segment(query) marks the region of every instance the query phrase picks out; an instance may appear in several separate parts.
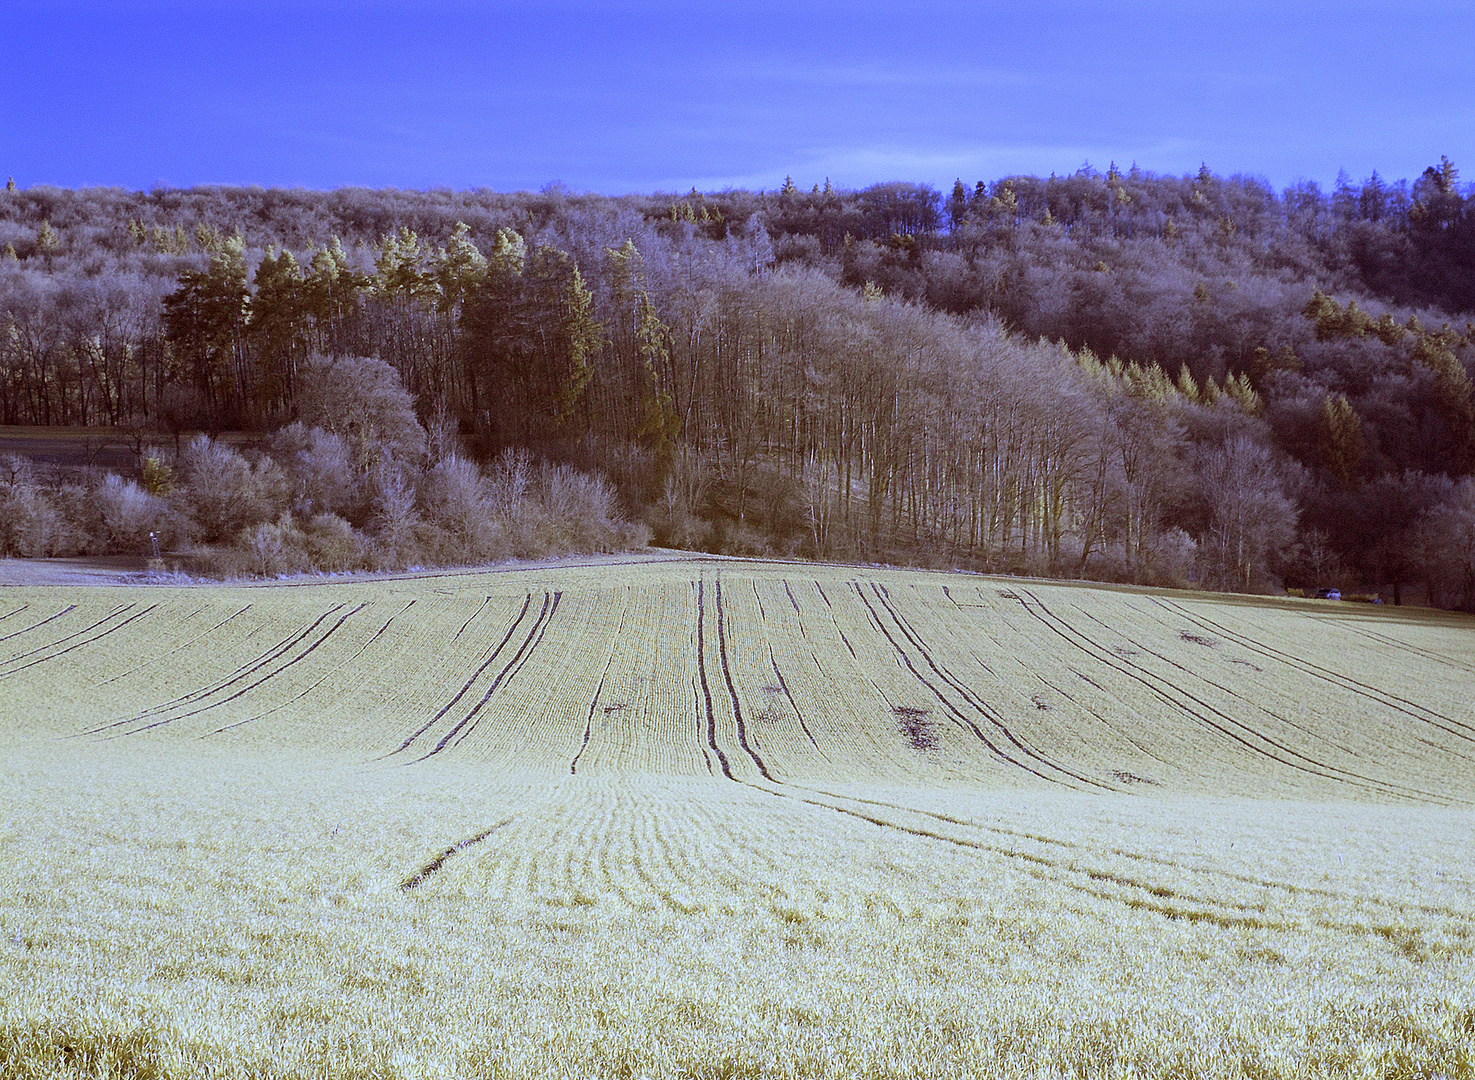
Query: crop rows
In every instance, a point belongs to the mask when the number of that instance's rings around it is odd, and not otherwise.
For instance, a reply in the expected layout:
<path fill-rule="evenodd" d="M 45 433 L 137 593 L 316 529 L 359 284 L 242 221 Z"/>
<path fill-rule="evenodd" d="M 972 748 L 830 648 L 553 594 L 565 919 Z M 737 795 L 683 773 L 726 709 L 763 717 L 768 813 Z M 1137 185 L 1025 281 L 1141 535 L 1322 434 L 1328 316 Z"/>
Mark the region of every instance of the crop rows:
<path fill-rule="evenodd" d="M 1336 622 L 1322 613 L 1044 586 L 777 571 L 641 575 L 621 568 L 614 579 L 495 589 L 302 590 L 289 595 L 225 590 L 92 591 L 64 605 L 21 594 L 0 616 L 0 683 L 38 717 L 66 715 L 51 733 L 114 740 L 179 736 L 327 746 L 410 765 L 453 759 L 579 775 L 650 773 L 717 777 L 772 786 L 796 782 L 1060 787 L 1067 790 L 1321 796 L 1461 805 L 1475 797 L 1475 716 L 1463 691 L 1470 648 L 1433 648 L 1396 621 Z"/>

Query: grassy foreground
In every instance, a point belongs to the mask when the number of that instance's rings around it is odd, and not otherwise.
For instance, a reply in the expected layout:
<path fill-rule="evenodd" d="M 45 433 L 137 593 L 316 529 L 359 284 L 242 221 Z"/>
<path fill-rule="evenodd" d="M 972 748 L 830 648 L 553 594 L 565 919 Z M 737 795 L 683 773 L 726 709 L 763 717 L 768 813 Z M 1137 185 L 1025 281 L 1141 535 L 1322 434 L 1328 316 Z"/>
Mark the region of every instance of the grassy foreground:
<path fill-rule="evenodd" d="M 1255 603 L 897 572 L 677 564 L 283 588 L 0 590 L 0 751 L 6 774 L 0 829 L 0 1076 L 930 1076 L 1475 1077 L 1475 716 L 1463 690 L 1475 672 L 1475 633 L 1461 620 L 1309 603 Z"/>

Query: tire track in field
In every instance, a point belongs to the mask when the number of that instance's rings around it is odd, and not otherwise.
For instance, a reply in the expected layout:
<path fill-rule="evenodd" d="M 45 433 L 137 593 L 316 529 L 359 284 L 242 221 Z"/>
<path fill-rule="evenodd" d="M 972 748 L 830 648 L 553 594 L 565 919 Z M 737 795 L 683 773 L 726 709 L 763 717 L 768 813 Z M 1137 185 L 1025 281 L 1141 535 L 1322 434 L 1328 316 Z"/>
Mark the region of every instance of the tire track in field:
<path fill-rule="evenodd" d="M 802 713 L 794 699 L 786 680 L 776 661 L 776 656 L 771 639 L 768 639 L 766 629 L 768 624 L 766 608 L 758 589 L 756 580 L 750 580 L 753 593 L 759 608 L 761 625 L 765 628 L 765 638 L 770 659 L 770 664 L 778 683 L 808 740 L 827 762 L 834 763 L 820 747 L 805 720 Z M 788 591 L 788 581 L 783 579 L 784 588 Z M 819 659 L 814 657 L 817 668 Z M 789 599 L 793 601 L 792 592 Z M 795 602 L 796 614 L 798 609 Z"/>
<path fill-rule="evenodd" d="M 1197 696 L 1123 657 L 1113 655 L 1054 613 L 1032 591 L 1021 589 L 1020 602 L 1025 611 L 1068 644 L 1140 684 L 1154 696 L 1203 726 L 1249 751 L 1276 763 L 1319 778 L 1347 784 L 1375 794 L 1449 805 L 1458 801 L 1366 777 L 1329 765 L 1293 750 L 1240 722 Z"/>
<path fill-rule="evenodd" d="M 837 633 L 854 660 L 858 661 L 858 657 L 852 644 L 839 625 L 837 616 L 830 600 L 817 579 L 814 583 L 816 590 L 825 604 Z"/>
<path fill-rule="evenodd" d="M 838 802 L 849 801 L 866 802 L 846 796 L 836 796 L 818 789 L 798 788 L 805 793 L 769 790 L 769 794 L 837 813 L 886 829 L 1013 861 L 1026 873 L 1038 880 L 1136 910 L 1143 910 L 1175 920 L 1211 923 L 1225 929 L 1295 929 L 1297 924 L 1270 921 L 1256 916 L 1175 907 L 1166 901 L 1177 897 L 1172 890 L 1135 881 L 1107 871 L 1078 869 L 1034 853 L 963 837 L 951 836 L 934 828 L 904 824 L 865 810 L 835 804 L 813 796 L 821 794 Z M 1144 895 L 1121 896 L 1101 889 L 1100 884 L 1112 884 Z M 897 811 L 912 812 L 910 808 L 881 804 Z M 746 784 L 756 790 L 767 790 L 755 784 Z M 1084 876 L 1090 884 L 1080 881 Z"/>
<path fill-rule="evenodd" d="M 77 608 L 77 604 L 71 604 L 52 615 L 0 637 L 1 642 L 28 632 L 68 614 Z M 26 604 L 9 614 L 6 618 L 28 609 L 30 605 Z"/>
<path fill-rule="evenodd" d="M 722 594 L 722 584 L 720 574 L 715 581 L 714 590 L 720 661 L 724 678 L 728 691 L 733 711 L 739 745 L 754 763 L 763 777 L 769 780 L 773 779 L 761 757 L 749 743 L 737 692 L 730 668 L 725 624 L 726 620 Z"/>
<path fill-rule="evenodd" d="M 386 632 L 391 623 L 416 603 L 417 599 L 411 599 L 404 607 L 390 615 L 389 619 L 365 642 L 358 647 L 353 653 L 331 669 L 305 689 L 282 703 L 247 719 L 226 725 L 201 735 L 202 739 L 241 727 L 266 717 L 306 697 L 334 674 L 352 663 Z"/>
<path fill-rule="evenodd" d="M 1469 912 L 1441 906 L 1406 902 L 1373 895 L 1349 894 L 1309 885 L 1278 881 L 1222 868 L 1194 866 L 1161 857 L 1112 847 L 1107 854 L 1162 867 L 1178 872 L 1216 878 L 1275 891 L 1293 900 L 1303 896 L 1333 900 L 1349 906 L 1369 905 L 1386 910 L 1394 917 L 1414 912 L 1460 924 L 1459 936 L 1467 936 L 1475 921 Z M 1133 878 L 1114 871 L 1055 860 L 989 844 L 992 852 L 1070 873 L 1083 874 L 1091 880 L 1142 891 L 1157 899 L 1181 901 L 1242 911 L 1268 911 L 1268 904 L 1219 899 Z M 826 797 L 905 812 L 950 824 L 1090 855 L 1090 850 L 1069 841 L 1020 830 L 1008 829 L 904 805 L 852 795 L 840 795 L 817 788 L 804 789 Z M 1386 938 L 1388 929 L 1314 919 L 1317 927 Z M 1162 912 L 1170 918 L 1188 917 L 1191 921 L 1221 921 L 1212 917 L 1195 917 L 1176 911 Z M 1104 899 L 1121 899 L 1109 895 L 1092 892 Z"/>
<path fill-rule="evenodd" d="M 1243 703 L 1251 709 L 1265 714 L 1274 720 L 1300 732 L 1311 740 L 1329 745 L 1353 758 L 1366 759 L 1367 755 L 1332 739 L 1314 728 L 1299 723 L 1270 709 L 1233 689 L 1185 666 L 1152 648 L 1145 643 L 1127 635 L 1122 629 L 1104 623 L 1089 611 L 1076 605 L 1076 609 L 1087 619 L 1106 630 L 1114 633 L 1138 649 Z M 1369 740 L 1386 750 L 1400 749 L 1396 744 L 1383 739 Z M 1160 625 L 1177 633 L 1182 633 L 1174 625 L 1163 619 L 1153 619 Z M 1385 782 L 1356 773 L 1348 774 L 1380 783 Z M 1210 629 L 1202 624 L 1194 623 L 1201 629 Z"/>
<path fill-rule="evenodd" d="M 1294 924 L 1274 923 L 1262 918 L 1174 907 L 1163 901 L 1178 897 L 1173 891 L 1101 870 L 1083 871 L 1035 854 L 980 841 L 951 836 L 933 829 L 905 825 L 864 811 L 824 801 L 813 796 L 822 795 L 837 802 L 862 801 L 769 778 L 770 787 L 733 776 L 724 759 L 724 775 L 733 782 L 760 793 L 839 813 L 880 827 L 977 851 L 1021 861 L 1032 876 L 1110 902 L 1123 904 L 1132 909 L 1142 909 L 1174 919 L 1209 922 L 1227 929 L 1292 929 Z M 1147 894 L 1146 898 L 1134 896 L 1122 897 L 1097 887 L 1101 882 Z M 706 697 L 710 733 L 714 731 L 711 696 L 709 691 Z M 1071 873 L 1098 884 L 1087 885 L 1063 875 Z M 911 812 L 911 808 L 883 804 L 896 811 Z M 699 583 L 699 631 L 703 615 Z M 858 583 L 853 583 L 864 604 L 865 597 Z M 704 687 L 706 680 L 704 664 L 699 662 Z M 873 609 L 872 616 L 886 633 Z M 919 811 L 925 816 L 942 817 Z"/>
<path fill-rule="evenodd" d="M 696 633 L 698 666 L 698 675 L 705 718 L 707 742 L 712 751 L 716 753 L 722 773 L 726 778 L 739 782 L 732 772 L 729 761 L 717 742 L 716 737 L 715 711 L 707 671 L 705 643 L 705 624 L 704 579 L 699 578 L 696 583 L 697 625 Z"/>
<path fill-rule="evenodd" d="M 473 733 L 482 720 L 481 712 L 496 692 L 510 683 L 522 669 L 542 641 L 562 599 L 563 591 L 554 591 L 550 597 L 546 591 L 543 609 L 528 638 L 509 663 L 496 677 L 482 698 L 475 704 L 464 719 L 450 732 L 422 760 L 440 752 L 463 725 L 469 724 L 461 735 L 455 738 L 453 746 L 457 746 Z"/>
<path fill-rule="evenodd" d="M 368 602 L 361 602 L 358 606 L 344 613 L 307 647 L 274 669 L 267 671 L 254 681 L 247 684 L 228 696 L 174 716 L 165 716 L 129 730 L 123 731 L 112 737 L 125 737 L 138 734 L 199 715 L 239 699 L 302 661 L 314 652 L 346 623 L 348 619 L 368 607 Z M 329 617 L 325 614 L 314 626 L 318 625 Z M 336 611 L 347 605 L 338 605 Z"/>
<path fill-rule="evenodd" d="M 95 684 L 93 688 L 104 686 L 123 679 L 172 656 L 187 648 L 233 620 L 250 609 L 253 605 L 247 604 L 223 620 L 182 643 L 153 658 Z M 191 618 L 205 608 L 201 608 L 185 618 Z"/>
<path fill-rule="evenodd" d="M 628 585 L 625 588 L 625 597 L 617 630 L 611 639 L 599 680 L 588 710 L 585 729 L 579 751 L 572 760 L 570 766 L 570 775 L 576 775 L 578 763 L 586 752 L 592 736 L 592 724 L 595 710 L 598 706 L 603 689 L 608 677 L 617 645 L 622 640 L 624 626 L 629 613 L 632 594 L 632 587 Z"/>
<path fill-rule="evenodd" d="M 478 833 L 464 839 L 452 845 L 400 882 L 399 890 L 407 892 L 416 888 L 433 875 L 438 872 L 449 858 L 485 840 L 497 831 L 510 824 L 513 819 L 509 818 Z"/>
<path fill-rule="evenodd" d="M 1094 719 L 1105 728 L 1123 739 L 1145 756 L 1173 770 L 1179 768 L 1178 764 L 1162 756 L 1146 743 L 1141 742 L 1129 732 L 1091 706 L 1036 670 L 1031 670 L 1030 674 L 1046 687 Z M 1007 654 L 1010 650 L 998 637 L 964 611 L 965 606 L 952 596 L 949 586 L 944 586 L 942 591 L 971 627 L 981 632 L 998 647 L 1001 653 Z M 1121 702 L 1121 698 L 1096 682 L 1083 672 L 1067 665 L 1067 670 L 1106 696 Z M 993 674 L 993 670 L 979 658 L 980 665 Z M 988 605 L 966 605 L 980 607 Z"/>
<path fill-rule="evenodd" d="M 159 608 L 156 603 L 107 628 L 55 652 L 40 656 L 28 663 L 0 672 L 0 679 L 7 678 L 45 662 L 56 659 L 79 648 L 93 644 L 127 625 L 147 616 Z M 91 625 L 49 644 L 19 655 L 6 662 L 10 664 L 26 657 L 35 655 L 94 630 L 110 620 L 134 608 L 137 604 L 126 604 Z"/>
<path fill-rule="evenodd" d="M 960 680 L 935 662 L 920 635 L 890 602 L 889 594 L 884 585 L 873 582 L 871 587 L 880 604 L 884 607 L 898 628 L 932 671 L 1022 753 L 1041 765 L 1057 771 L 1089 785 L 1111 791 L 1118 790 L 1113 786 L 1078 773 L 1054 761 L 1015 735 L 992 708 Z"/>
<path fill-rule="evenodd" d="M 385 757 L 392 756 L 406 750 L 437 722 L 445 716 L 469 691 L 479 677 L 495 660 L 509 641 L 529 610 L 533 595 L 527 592 L 522 608 L 508 627 L 506 633 L 499 643 L 485 655 L 486 659 L 466 681 L 461 688 L 430 720 L 404 740 L 400 746 Z"/>
<path fill-rule="evenodd" d="M 284 654 L 307 636 L 323 622 L 347 605 L 340 603 L 330 608 L 306 627 L 291 632 L 279 642 L 253 657 L 215 682 L 130 716 L 83 731 L 80 735 L 94 735 L 184 707 L 209 697 L 235 684 Z"/>
<path fill-rule="evenodd" d="M 125 604 L 116 606 L 100 619 L 66 635 L 24 652 L 19 653 L 0 663 L 0 667 L 5 667 L 83 635 L 99 627 L 116 616 L 133 608 L 136 604 Z M 25 632 L 75 609 L 77 605 L 73 605 L 52 617 L 9 636 Z"/>
<path fill-rule="evenodd" d="M 470 625 L 492 600 L 492 596 L 488 595 L 467 620 L 463 624 L 451 640 L 451 644 L 458 640 Z"/>
<path fill-rule="evenodd" d="M 1279 661 L 1316 678 L 1358 695 L 1471 743 L 1475 743 L 1475 727 L 1390 692 L 1378 688 L 1242 635 L 1203 615 L 1197 615 L 1181 605 L 1154 597 L 1153 601 L 1168 610 L 1173 611 L 1201 627 L 1223 635 L 1242 647 Z"/>
<path fill-rule="evenodd" d="M 1464 671 L 1475 673 L 1475 666 L 1437 652 L 1423 648 L 1387 635 L 1337 619 L 1328 619 L 1340 629 L 1385 644 L 1428 660 Z"/>
<path fill-rule="evenodd" d="M 496 692 L 513 678 L 540 642 L 562 598 L 562 591 L 551 593 L 545 590 L 541 607 L 518 648 L 493 679 L 485 693 L 450 730 L 446 732 L 434 746 L 413 763 L 422 762 L 442 752 L 450 745 L 459 745 L 479 724 L 482 711 Z M 469 692 L 478 679 L 500 655 L 518 626 L 522 623 L 531 605 L 532 594 L 528 593 L 521 611 L 498 646 L 447 704 L 391 754 L 397 754 L 410 746 L 433 725 L 448 714 Z"/>
<path fill-rule="evenodd" d="M 956 725 L 972 732 L 997 760 L 1020 769 L 1048 782 L 1074 787 L 1069 782 L 1041 771 L 1028 763 L 1016 759 L 998 745 L 944 693 L 918 669 L 912 658 L 888 629 L 858 581 L 850 581 L 850 585 L 870 615 L 873 624 L 892 646 L 903 664 L 933 695 L 953 719 Z M 1046 762 L 1047 767 L 1056 768 L 1063 774 L 1081 779 L 1068 771 Z M 919 650 L 935 672 L 939 669 L 931 663 L 924 650 Z M 1091 781 L 1086 782 L 1108 790 L 1114 790 L 1106 785 Z M 881 594 L 877 591 L 875 595 L 880 602 Z M 879 588 L 873 582 L 873 589 Z"/>

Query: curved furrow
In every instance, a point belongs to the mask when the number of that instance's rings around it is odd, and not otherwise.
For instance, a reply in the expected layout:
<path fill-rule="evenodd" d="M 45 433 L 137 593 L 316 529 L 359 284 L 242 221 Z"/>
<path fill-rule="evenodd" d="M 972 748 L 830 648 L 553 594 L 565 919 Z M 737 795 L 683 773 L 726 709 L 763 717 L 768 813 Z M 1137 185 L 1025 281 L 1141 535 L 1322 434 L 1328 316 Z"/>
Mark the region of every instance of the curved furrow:
<path fill-rule="evenodd" d="M 1048 782 L 1072 786 L 1068 782 L 1043 772 L 1027 763 L 1019 761 L 990 739 L 984 731 L 958 708 L 938 687 L 921 672 L 906 651 L 886 627 L 879 614 L 866 596 L 859 582 L 851 581 L 851 585 L 870 616 L 872 623 L 893 647 L 902 663 L 931 693 L 946 710 L 956 724 L 972 732 L 997 760 L 1020 769 Z"/>
<path fill-rule="evenodd" d="M 77 649 L 94 644 L 124 627 L 154 612 L 160 605 L 154 604 L 116 623 L 112 626 L 48 655 L 40 656 L 28 663 L 0 673 L 0 678 L 8 678 L 37 665 L 56 659 Z M 129 604 L 86 629 L 91 630 L 117 615 L 137 605 Z M 60 640 L 70 640 L 75 634 Z"/>
<path fill-rule="evenodd" d="M 861 660 L 854 645 L 841 627 L 838 613 L 818 581 L 813 581 L 815 590 L 825 604 L 823 617 L 827 617 L 828 625 L 851 658 L 850 671 L 857 681 L 865 685 L 883 706 L 888 722 L 884 742 L 880 737 L 880 732 L 865 724 L 856 725 L 854 721 L 864 709 L 864 705 L 856 701 L 854 713 L 843 719 L 830 710 L 826 743 L 839 739 L 849 754 L 852 768 L 859 766 L 860 759 L 856 756 L 862 746 L 869 745 L 876 756 L 874 760 L 877 766 L 885 768 L 893 764 L 897 733 L 895 723 L 898 709 L 904 707 L 903 703 L 894 700 L 875 678 L 869 666 Z M 840 673 L 819 658 L 823 647 L 822 635 L 811 635 L 805 624 L 804 614 L 801 609 L 796 617 L 799 633 L 809 646 L 810 655 L 821 683 L 828 682 L 832 687 L 838 685 Z"/>
<path fill-rule="evenodd" d="M 477 617 L 491 602 L 493 598 L 489 594 L 466 620 L 451 639 L 452 644 L 460 638 L 471 624 Z"/>
<path fill-rule="evenodd" d="M 1118 626 L 1109 626 L 1084 609 L 1077 606 L 1082 615 L 1104 629 L 1109 630 L 1139 650 L 1175 668 L 1280 723 L 1301 733 L 1311 740 L 1322 742 L 1354 758 L 1367 757 L 1351 747 L 1335 741 L 1319 730 L 1297 722 L 1268 708 L 1256 700 L 1185 666 L 1130 636 Z M 1396 742 L 1375 738 L 1368 732 L 1362 736 L 1386 751 L 1398 751 L 1402 749 Z M 1165 620 L 1159 620 L 1159 624 L 1176 632 L 1180 632 Z M 1372 779 L 1357 773 L 1349 773 L 1361 779 Z M 1456 752 L 1449 751 L 1466 760 L 1474 760 Z M 1201 629 L 1209 629 L 1205 624 L 1194 622 Z M 1193 622 L 1192 616 L 1184 612 L 1184 617 Z M 1273 660 L 1278 658 L 1266 656 Z"/>
<path fill-rule="evenodd" d="M 1157 749 L 1135 736 L 1128 730 L 1082 698 L 1065 689 L 1061 684 L 1047 677 L 1038 670 L 1031 670 L 1030 674 L 1044 686 L 1093 719 L 1116 737 L 1123 740 L 1141 754 L 1171 769 L 1178 769 L 1178 764 L 1160 753 Z M 949 586 L 943 586 L 943 593 L 953 605 L 961 618 L 967 619 L 970 627 L 992 642 L 1002 655 L 1008 655 L 1011 651 L 994 633 L 975 616 L 969 616 L 965 609 L 970 607 L 994 610 L 992 605 L 964 605 L 953 596 Z M 1065 665 L 1066 670 L 1101 694 L 1130 709 L 1131 705 L 1075 667 Z M 982 667 L 999 678 L 1004 678 L 978 656 L 976 650 L 969 650 Z"/>
<path fill-rule="evenodd" d="M 578 763 L 588 749 L 592 733 L 595 709 L 599 706 L 618 644 L 622 641 L 625 623 L 629 613 L 632 595 L 631 588 L 627 585 L 619 624 L 614 635 L 610 639 L 595 692 L 590 702 L 579 752 L 575 755 L 570 764 L 570 775 L 577 774 Z"/>
<path fill-rule="evenodd" d="M 15 655 L 0 663 L 0 668 L 6 667 L 19 661 L 46 651 L 64 643 L 89 633 L 121 614 L 128 611 L 137 606 L 136 604 L 124 604 L 113 608 L 101 618 L 71 633 L 24 652 Z M 0 671 L 0 679 L 41 662 L 51 657 L 43 657 L 32 664 L 22 665 L 9 671 Z M 76 609 L 74 605 L 67 610 Z M 42 622 L 50 622 L 50 618 Z M 35 628 L 28 626 L 27 630 Z M 66 613 L 62 612 L 57 615 Z"/>
<path fill-rule="evenodd" d="M 78 605 L 70 604 L 52 615 L 37 621 L 19 629 L 10 632 L 0 637 L 0 643 L 36 629 L 68 614 L 76 610 Z M 9 614 L 14 615 L 30 608 L 30 604 L 23 604 L 21 608 Z M 0 663 L 7 663 L 11 661 L 7 660 Z"/>
<path fill-rule="evenodd" d="M 368 606 L 368 602 L 362 602 L 356 607 L 346 612 L 305 649 L 273 670 L 268 671 L 259 678 L 226 697 L 175 716 L 166 716 L 116 734 L 110 738 L 126 737 L 138 734 L 199 715 L 239 699 L 305 659 L 316 650 L 344 625 L 347 620 Z"/>
<path fill-rule="evenodd" d="M 122 719 L 101 725 L 82 733 L 88 735 L 138 722 L 153 716 L 161 715 L 205 699 L 228 688 L 278 658 L 310 634 L 327 619 L 347 605 L 340 603 L 330 608 L 305 628 L 293 631 L 280 641 L 210 685 L 190 692 Z"/>
<path fill-rule="evenodd" d="M 1020 590 L 1029 600 L 1019 600 L 1025 610 L 1062 639 L 1106 665 L 1136 681 L 1165 703 L 1255 755 L 1318 778 L 1347 784 L 1375 794 L 1404 798 L 1413 801 L 1433 801 L 1447 804 L 1458 801 L 1410 789 L 1400 790 L 1399 786 L 1349 773 L 1288 748 L 1249 727 L 1181 687 L 1177 687 L 1127 658 L 1114 657 L 1054 613 L 1030 590 Z"/>
<path fill-rule="evenodd" d="M 528 632 L 514 654 L 493 679 L 489 688 L 482 697 L 432 748 L 415 761 L 422 762 L 442 752 L 469 724 L 518 664 L 522 657 L 534 646 L 554 604 L 553 595 L 545 590 L 542 605 Z M 475 679 L 474 675 L 460 693 L 431 720 L 430 724 L 450 710 L 452 705 L 462 697 Z M 478 670 L 477 676 L 491 663 L 490 659 Z M 406 744 L 402 744 L 401 750 L 419 736 L 419 731 Z M 498 654 L 507 641 L 505 637 L 496 650 Z M 527 594 L 530 605 L 531 594 Z"/>
<path fill-rule="evenodd" d="M 700 690 L 706 725 L 706 735 L 708 746 L 717 756 L 722 773 L 728 779 L 735 780 L 729 761 L 716 740 L 716 715 L 707 670 L 705 643 L 705 619 L 706 615 L 704 589 L 704 580 L 699 578 L 696 584 L 696 594 L 697 616 L 696 637 Z"/>
<path fill-rule="evenodd" d="M 486 658 L 455 695 L 423 725 L 403 741 L 389 756 L 400 753 L 409 747 L 462 700 L 485 670 L 493 663 L 510 640 L 530 608 L 532 597 L 532 593 L 527 593 L 522 608 L 509 625 L 505 634 L 499 643 L 486 654 Z"/>
<path fill-rule="evenodd" d="M 252 605 L 247 604 L 224 619 L 191 638 L 144 662 L 113 676 L 94 684 L 94 688 L 108 685 L 134 674 L 175 655 L 206 637 L 214 631 L 227 624 L 250 609 Z M 185 618 L 193 618 L 198 611 Z"/>
<path fill-rule="evenodd" d="M 770 666 L 801 728 L 812 747 L 824 757 L 827 762 L 832 762 L 820 747 L 806 722 L 778 665 L 772 641 L 766 632 L 769 625 L 768 614 L 755 580 L 750 582 L 760 615 L 760 624 L 764 629 Z M 795 608 L 797 614 L 797 602 Z"/>
<path fill-rule="evenodd" d="M 354 652 L 307 687 L 286 701 L 263 712 L 203 734 L 199 738 L 205 738 L 244 726 L 271 715 L 305 698 L 335 674 L 354 662 L 386 632 L 391 624 L 418 601 L 411 599 L 402 609 L 390 615 L 389 619 L 366 641 L 361 644 Z"/>
<path fill-rule="evenodd" d="M 1314 677 L 1369 699 L 1469 742 L 1475 743 L 1475 726 L 1445 715 L 1418 703 L 1316 664 L 1295 655 L 1254 641 L 1205 616 L 1194 614 L 1181 605 L 1154 597 L 1154 602 L 1183 616 L 1203 628 L 1221 634 L 1247 649 L 1277 660 Z"/>
<path fill-rule="evenodd" d="M 906 618 L 897 611 L 884 587 L 874 583 L 877 597 L 898 628 L 932 671 L 981 716 L 996 728 L 1000 734 L 1024 754 L 1040 764 L 1093 786 L 1112 791 L 1119 790 L 1113 786 L 1083 775 L 1054 761 L 1011 731 L 994 710 L 965 684 L 935 662 L 924 642 Z"/>
<path fill-rule="evenodd" d="M 750 745 L 736 687 L 732 676 L 728 653 L 727 636 L 725 626 L 726 620 L 722 595 L 722 585 L 720 574 L 715 581 L 714 590 L 720 661 L 734 716 L 739 745 L 756 766 L 760 774 L 766 779 L 773 780 L 763 759 Z"/>
<path fill-rule="evenodd" d="M 1384 908 L 1395 914 L 1412 912 L 1447 918 L 1463 924 L 1475 925 L 1475 916 L 1452 908 L 1393 900 L 1374 895 L 1343 893 L 1310 885 L 1286 882 L 1215 867 L 1195 866 L 1165 858 L 1119 848 L 1108 848 L 1107 853 L 1129 860 L 1199 877 L 1221 879 L 1285 894 L 1290 900 L 1305 895 L 1334 901 L 1351 906 L 1367 904 Z M 1088 856 L 1093 853 L 1091 849 L 1071 841 L 1018 829 L 1010 829 L 888 801 L 847 794 L 839 794 L 820 788 L 806 787 L 810 791 L 831 798 L 910 813 L 944 823 L 977 830 L 1010 839 L 1022 839 L 1045 846 L 1059 847 Z M 1106 869 L 1048 860 L 1052 864 L 1090 877 L 1140 889 L 1160 897 L 1189 899 L 1207 906 L 1218 905 L 1247 910 L 1264 910 L 1267 905 L 1246 903 L 1187 893 L 1157 883 L 1128 878 Z"/>
<path fill-rule="evenodd" d="M 552 594 L 550 605 L 545 592 L 545 613 L 540 615 L 541 625 L 535 625 L 533 632 L 503 672 L 498 675 L 484 695 L 468 713 L 461 723 L 471 722 L 461 735 L 455 739 L 454 745 L 458 746 L 475 731 L 483 718 L 482 711 L 499 689 L 504 689 L 521 671 L 546 635 L 548 626 L 556 613 L 562 599 L 563 591 L 557 591 Z M 453 729 L 431 753 L 439 752 L 455 733 Z"/>
<path fill-rule="evenodd" d="M 1380 643 L 1442 665 L 1456 668 L 1462 671 L 1475 673 L 1475 664 L 1466 663 L 1449 656 L 1402 641 L 1390 635 L 1381 634 L 1364 627 L 1355 626 L 1348 622 L 1339 619 L 1332 620 L 1339 629 Z"/>

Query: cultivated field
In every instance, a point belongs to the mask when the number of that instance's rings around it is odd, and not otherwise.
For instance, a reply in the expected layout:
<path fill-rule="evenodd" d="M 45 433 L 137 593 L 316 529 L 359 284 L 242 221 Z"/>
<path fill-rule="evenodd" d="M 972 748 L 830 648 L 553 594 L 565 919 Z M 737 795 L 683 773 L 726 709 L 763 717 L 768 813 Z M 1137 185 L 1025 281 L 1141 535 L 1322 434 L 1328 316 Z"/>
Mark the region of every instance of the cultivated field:
<path fill-rule="evenodd" d="M 1475 622 L 1460 616 L 1308 601 L 1263 601 L 899 571 L 726 561 L 669 561 L 303 585 L 0 588 L 0 755 L 5 771 L 0 849 L 0 1074 L 306 1075 L 1475 1077 Z"/>

